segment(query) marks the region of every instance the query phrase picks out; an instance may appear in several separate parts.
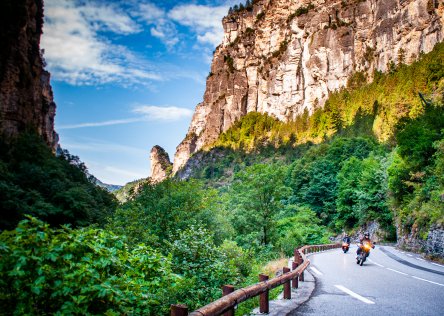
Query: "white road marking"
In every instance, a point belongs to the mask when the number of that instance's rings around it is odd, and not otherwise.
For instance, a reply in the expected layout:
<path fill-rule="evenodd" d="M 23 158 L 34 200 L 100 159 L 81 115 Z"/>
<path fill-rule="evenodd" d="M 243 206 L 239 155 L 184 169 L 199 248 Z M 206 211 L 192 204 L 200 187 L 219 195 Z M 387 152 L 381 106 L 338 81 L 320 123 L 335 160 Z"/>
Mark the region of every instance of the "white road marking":
<path fill-rule="evenodd" d="M 426 261 L 424 259 L 416 257 L 417 260 Z"/>
<path fill-rule="evenodd" d="M 408 256 L 413 257 L 413 255 L 409 254 L 405 254 Z"/>
<path fill-rule="evenodd" d="M 434 263 L 430 263 L 437 266 L 443 267 L 443 265 L 438 264 Z"/>
<path fill-rule="evenodd" d="M 405 275 L 409 275 L 407 274 L 394 269 L 388 268 L 387 269 L 400 274 Z"/>
<path fill-rule="evenodd" d="M 310 269 L 318 275 L 323 275 L 320 271 L 313 267 L 310 267 Z"/>
<path fill-rule="evenodd" d="M 378 266 L 383 267 L 384 267 L 384 266 L 378 263 L 377 263 L 370 259 L 368 259 L 369 261 Z"/>
<path fill-rule="evenodd" d="M 421 278 L 413 276 L 412 276 L 413 278 L 427 282 L 441 286 L 444 286 L 444 284 L 442 284 L 428 280 Z"/>
<path fill-rule="evenodd" d="M 372 301 L 350 290 L 341 285 L 335 285 L 335 287 L 336 287 L 340 290 L 361 301 L 368 304 L 374 304 L 376 303 Z"/>

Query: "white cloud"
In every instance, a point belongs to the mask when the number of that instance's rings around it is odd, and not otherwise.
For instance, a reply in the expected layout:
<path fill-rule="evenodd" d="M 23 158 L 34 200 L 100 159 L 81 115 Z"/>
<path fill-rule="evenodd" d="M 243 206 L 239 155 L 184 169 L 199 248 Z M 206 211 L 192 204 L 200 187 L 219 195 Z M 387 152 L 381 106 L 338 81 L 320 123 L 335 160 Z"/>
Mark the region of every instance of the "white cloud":
<path fill-rule="evenodd" d="M 212 7 L 208 6 L 189 4 L 184 5 L 180 5 L 173 8 L 168 14 L 170 18 L 183 25 L 189 26 L 201 31 L 204 30 L 221 28 L 221 20 L 227 13 L 227 7 L 225 6 Z"/>
<path fill-rule="evenodd" d="M 174 26 L 169 23 L 164 23 L 162 24 L 158 24 L 151 28 L 150 31 L 151 35 L 158 38 L 169 48 L 173 47 L 175 45 L 179 42 L 178 34 Z"/>
<path fill-rule="evenodd" d="M 63 0 L 46 0 L 45 5 L 45 17 L 44 34 L 42 38 L 42 46 L 45 50 L 45 57 L 50 71 L 55 79 L 78 85 L 104 84 L 114 82 L 124 85 L 133 84 L 143 84 L 148 80 L 162 80 L 160 76 L 151 70 L 149 65 L 142 63 L 129 51 L 125 47 L 114 45 L 99 36 L 98 29 L 107 30 L 120 34 L 128 34 L 138 32 L 140 27 L 123 13 L 111 6 L 96 5 L 92 3 L 81 5 L 75 1 Z"/>
<path fill-rule="evenodd" d="M 164 107 L 145 105 L 141 105 L 134 108 L 133 112 L 144 115 L 147 120 L 154 120 L 159 121 L 157 120 L 168 121 L 177 121 L 182 119 L 191 117 L 193 115 L 193 111 L 189 109 L 176 107 L 174 106 Z"/>
<path fill-rule="evenodd" d="M 216 46 L 221 43 L 221 36 L 223 36 L 223 34 L 221 35 L 220 33 L 216 32 L 206 32 L 205 34 L 197 36 L 198 41 L 202 43 L 208 43 L 213 45 Z"/>
<path fill-rule="evenodd" d="M 176 27 L 175 23 L 188 27 L 192 32 L 196 34 L 197 39 L 200 43 L 209 44 L 216 46 L 220 43 L 223 37 L 223 29 L 221 21 L 228 11 L 229 5 L 213 6 L 206 5 L 184 4 L 177 5 L 168 12 L 152 3 L 139 4 L 138 11 L 133 14 L 139 17 L 145 23 L 152 26 L 150 30 L 152 36 L 159 38 L 163 42 L 170 48 L 176 45 L 180 40 L 180 35 Z"/>
<path fill-rule="evenodd" d="M 204 43 L 209 43 L 216 46 L 222 41 L 223 35 L 223 29 L 221 21 L 223 17 L 227 14 L 228 6 L 214 6 L 216 7 L 191 4 L 186 4 L 182 5 L 179 5 L 173 8 L 168 14 L 169 18 L 180 24 L 188 27 L 197 34 L 198 41 Z"/>
<path fill-rule="evenodd" d="M 140 116 L 131 118 L 123 119 L 111 120 L 95 122 L 90 122 L 74 124 L 62 125 L 56 127 L 57 130 L 76 129 L 80 128 L 97 127 L 109 126 L 127 124 L 138 122 L 157 121 L 169 121 L 167 122 L 178 121 L 184 119 L 189 118 L 193 115 L 193 111 L 187 108 L 183 108 L 172 106 L 163 107 L 159 106 L 144 105 L 140 105 L 133 108 L 133 113 L 139 114 Z"/>
<path fill-rule="evenodd" d="M 79 128 L 92 127 L 97 127 L 108 126 L 126 124 L 137 122 L 146 121 L 146 119 L 142 118 L 128 118 L 130 119 L 111 120 L 99 122 L 91 122 L 75 124 L 57 126 L 57 130 L 75 129 Z"/>
<path fill-rule="evenodd" d="M 62 148 L 69 148 L 69 150 L 78 150 L 91 152 L 122 153 L 122 152 L 129 153 L 136 155 L 146 155 L 147 151 L 143 149 L 138 148 L 119 144 L 100 141 L 98 140 L 85 139 L 81 142 L 71 141 L 65 141 L 61 142 Z"/>
<path fill-rule="evenodd" d="M 174 23 L 168 18 L 165 10 L 151 3 L 143 3 L 139 5 L 138 11 L 133 14 L 139 17 L 142 21 L 148 25 L 153 25 L 150 29 L 151 35 L 159 39 L 170 49 L 174 46 L 179 42 L 179 34 L 176 28 Z"/>
<path fill-rule="evenodd" d="M 165 18 L 166 14 L 165 10 L 151 3 L 144 3 L 139 5 L 139 11 L 137 15 L 143 18 L 147 23 L 152 24 L 157 23 L 155 22 Z"/>
<path fill-rule="evenodd" d="M 123 13 L 119 9 L 109 5 L 108 6 L 102 5 L 95 5 L 90 3 L 83 6 L 79 7 L 81 14 L 93 25 L 96 30 L 103 30 L 105 29 L 118 34 L 128 34 L 137 33 L 141 31 L 140 26 L 135 23 L 129 16 Z"/>

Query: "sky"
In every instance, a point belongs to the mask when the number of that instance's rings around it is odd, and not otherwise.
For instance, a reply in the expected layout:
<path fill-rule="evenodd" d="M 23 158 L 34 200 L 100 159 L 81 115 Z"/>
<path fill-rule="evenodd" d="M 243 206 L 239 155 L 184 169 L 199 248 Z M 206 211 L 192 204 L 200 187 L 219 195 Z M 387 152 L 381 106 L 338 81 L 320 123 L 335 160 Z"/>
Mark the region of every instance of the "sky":
<path fill-rule="evenodd" d="M 45 21 L 41 43 L 57 106 L 55 128 L 60 137 L 60 145 L 72 154 L 79 156 L 92 174 L 105 183 L 122 185 L 132 180 L 149 177 L 150 173 L 149 152 L 154 145 L 161 145 L 173 159 L 176 147 L 186 135 L 194 109 L 203 98 L 206 78 L 209 72 L 213 52 L 223 39 L 222 17 L 227 14 L 229 7 L 240 2 L 239 0 L 184 0 L 180 1 L 166 0 L 155 1 L 143 0 L 45 0 Z"/>

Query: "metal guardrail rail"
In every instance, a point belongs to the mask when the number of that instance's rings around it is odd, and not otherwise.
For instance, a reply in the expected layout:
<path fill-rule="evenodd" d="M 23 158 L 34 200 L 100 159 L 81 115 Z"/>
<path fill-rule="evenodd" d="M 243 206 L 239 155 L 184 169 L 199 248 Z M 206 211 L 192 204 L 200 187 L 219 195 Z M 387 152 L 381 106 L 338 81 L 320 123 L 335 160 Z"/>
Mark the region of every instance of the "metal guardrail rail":
<path fill-rule="evenodd" d="M 294 259 L 292 269 L 285 267 L 283 269 L 283 274 L 277 277 L 270 279 L 265 275 L 259 275 L 260 282 L 250 286 L 236 290 L 230 285 L 223 286 L 223 297 L 188 314 L 188 308 L 184 305 L 171 305 L 170 316 L 215 316 L 224 314 L 224 316 L 234 316 L 234 307 L 240 303 L 259 295 L 260 297 L 260 313 L 269 313 L 269 300 L 268 296 L 269 290 L 273 289 L 284 284 L 284 299 L 291 299 L 291 287 L 298 288 L 298 281 L 304 281 L 304 272 L 311 262 L 305 257 L 308 254 L 342 247 L 341 244 L 326 244 L 324 245 L 308 245 L 294 250 Z"/>

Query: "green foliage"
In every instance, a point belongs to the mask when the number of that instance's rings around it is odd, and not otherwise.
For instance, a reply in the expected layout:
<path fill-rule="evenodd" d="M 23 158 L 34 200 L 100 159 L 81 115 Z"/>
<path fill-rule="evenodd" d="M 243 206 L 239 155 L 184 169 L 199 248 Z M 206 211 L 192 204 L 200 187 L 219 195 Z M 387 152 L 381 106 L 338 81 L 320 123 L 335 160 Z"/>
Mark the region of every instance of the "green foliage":
<path fill-rule="evenodd" d="M 282 166 L 274 165 L 257 164 L 246 168 L 244 171 L 237 173 L 229 192 L 229 204 L 233 214 L 230 214 L 232 224 L 236 232 L 236 239 L 239 244 L 247 248 L 252 248 L 257 249 L 262 245 L 268 245 L 274 241 L 275 227 L 278 213 L 283 206 L 281 200 L 288 194 L 289 190 L 283 183 L 285 170 Z"/>
<path fill-rule="evenodd" d="M 238 4 L 240 5 L 234 5 L 234 6 L 229 8 L 228 15 L 228 16 L 239 13 L 246 10 L 246 11 L 251 12 L 253 9 L 253 5 L 258 1 L 256 0 L 246 0 L 245 4 L 242 2 Z"/>
<path fill-rule="evenodd" d="M 124 186 L 117 190 L 113 192 L 113 193 L 119 202 L 123 203 L 127 201 L 136 195 L 136 188 L 141 186 L 148 181 L 145 179 L 138 179 L 140 180 L 136 180 L 126 183 Z"/>
<path fill-rule="evenodd" d="M 293 215 L 289 217 L 285 217 L 279 220 L 277 223 L 276 231 L 278 232 L 278 236 L 277 245 L 281 252 L 289 256 L 293 255 L 294 248 L 309 244 L 320 244 L 329 242 L 327 237 L 325 227 L 320 225 L 320 221 L 315 212 L 314 212 L 307 207 L 296 207 L 292 205 L 288 207 Z"/>
<path fill-rule="evenodd" d="M 376 157 L 372 155 L 361 160 L 353 156 L 344 163 L 337 177 L 338 181 L 338 196 L 336 200 L 337 212 L 335 220 L 335 225 L 338 230 L 345 228 L 352 228 L 357 224 L 362 225 L 372 220 L 376 220 L 386 226 L 391 224 L 392 218 L 387 202 L 387 194 L 388 190 L 387 175 L 388 160 L 383 157 Z"/>
<path fill-rule="evenodd" d="M 120 235 L 126 235 L 131 243 L 149 242 L 157 247 L 161 247 L 164 240 L 174 240 L 176 233 L 187 228 L 191 225 L 200 223 L 211 229 L 216 235 L 218 240 L 223 240 L 226 233 L 223 214 L 219 214 L 217 191 L 204 188 L 200 182 L 195 180 L 183 181 L 168 179 L 158 184 L 146 183 L 135 197 L 117 209 L 115 213 L 108 223 L 107 228 Z"/>
<path fill-rule="evenodd" d="M 337 187 L 338 183 L 337 175 L 343 163 L 348 159 L 353 156 L 360 159 L 366 158 L 371 152 L 380 150 L 374 140 L 366 138 L 336 138 L 329 144 L 323 144 L 319 146 L 311 148 L 302 158 L 295 161 L 290 167 L 289 186 L 292 188 L 293 192 L 289 199 L 290 203 L 301 205 L 307 205 L 318 214 L 325 224 L 331 224 L 336 212 Z"/>
<path fill-rule="evenodd" d="M 25 213 L 41 218 L 52 225 L 58 225 L 70 223 L 76 226 L 83 226 L 93 223 L 103 224 L 106 217 L 112 213 L 117 204 L 113 196 L 103 189 L 91 183 L 85 166 L 80 161 L 78 157 L 70 155 L 66 150 L 57 158 L 40 138 L 34 134 L 24 134 L 11 144 L 0 144 L 0 151 L 0 207 L 2 214 L 0 221 L 0 229 L 13 229 L 20 220 L 24 218 Z"/>
<path fill-rule="evenodd" d="M 169 245 L 173 260 L 173 267 L 174 271 L 180 274 L 185 278 L 191 281 L 191 285 L 188 291 L 184 295 L 181 301 L 185 303 L 189 308 L 194 309 L 206 304 L 221 297 L 221 287 L 226 284 L 238 285 L 243 280 L 240 272 L 245 264 L 241 259 L 236 262 L 241 265 L 237 267 L 234 258 L 229 258 L 223 250 L 230 252 L 231 257 L 241 255 L 242 257 L 243 251 L 239 248 L 225 245 L 222 249 L 218 248 L 214 243 L 210 232 L 201 227 L 191 226 L 189 228 L 181 231 L 177 239 Z"/>
<path fill-rule="evenodd" d="M 399 154 L 403 157 L 408 157 L 408 163 L 411 169 L 414 171 L 418 170 L 430 164 L 436 150 L 433 145 L 435 141 L 440 140 L 443 136 L 442 130 L 444 127 L 444 106 L 435 106 L 431 105 L 426 107 L 423 114 L 416 118 L 405 118 L 397 125 L 396 139 L 398 146 Z"/>
<path fill-rule="evenodd" d="M 398 146 L 392 164 L 388 170 L 389 178 L 389 185 L 393 198 L 392 202 L 393 206 L 398 208 L 398 218 L 406 233 L 413 230 L 423 238 L 427 237 L 428 230 L 432 224 L 442 224 L 444 220 L 444 207 L 442 202 L 444 189 L 443 184 L 443 168 L 444 109 L 442 105 L 428 105 L 423 114 L 414 119 L 404 119 L 398 125 L 396 136 Z"/>
<path fill-rule="evenodd" d="M 239 120 L 234 123 L 232 127 L 220 135 L 214 146 L 230 147 L 234 149 L 238 149 L 251 150 L 266 143 L 267 138 L 270 138 L 272 130 L 278 129 L 282 123 L 267 114 L 263 114 L 256 112 L 250 112 Z"/>
<path fill-rule="evenodd" d="M 178 298 L 174 295 L 182 288 L 180 279 L 171 272 L 170 260 L 147 246 L 139 245 L 131 249 L 121 237 L 99 229 L 87 228 L 77 230 L 66 227 L 59 229 L 52 229 L 46 224 L 34 218 L 30 218 L 21 222 L 14 231 L 5 231 L 0 236 L 0 308 L 4 314 L 25 315 L 42 315 L 51 314 L 64 315 L 71 314 L 94 315 L 143 315 L 159 315 L 168 313 L 168 302 L 175 302 Z"/>

